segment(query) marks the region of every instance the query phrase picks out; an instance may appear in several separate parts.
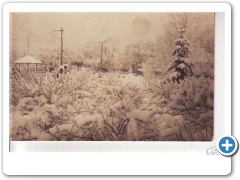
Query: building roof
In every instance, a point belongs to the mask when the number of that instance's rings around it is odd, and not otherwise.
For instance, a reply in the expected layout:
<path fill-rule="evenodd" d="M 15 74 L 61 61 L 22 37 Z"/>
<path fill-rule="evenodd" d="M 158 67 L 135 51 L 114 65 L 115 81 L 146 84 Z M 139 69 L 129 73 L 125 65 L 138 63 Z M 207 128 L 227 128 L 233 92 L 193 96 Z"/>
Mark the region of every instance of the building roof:
<path fill-rule="evenodd" d="M 14 63 L 19 64 L 42 64 L 42 62 L 41 61 L 36 59 L 33 57 L 29 55 L 25 56 L 24 57 L 19 59 L 14 62 Z"/>

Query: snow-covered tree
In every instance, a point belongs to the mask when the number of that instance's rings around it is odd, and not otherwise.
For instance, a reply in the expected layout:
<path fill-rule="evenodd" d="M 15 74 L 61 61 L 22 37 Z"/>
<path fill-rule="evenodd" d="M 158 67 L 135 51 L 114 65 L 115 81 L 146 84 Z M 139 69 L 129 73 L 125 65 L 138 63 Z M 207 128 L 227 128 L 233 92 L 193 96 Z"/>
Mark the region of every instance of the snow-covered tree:
<path fill-rule="evenodd" d="M 189 58 L 189 54 L 191 54 L 190 48 L 190 44 L 187 39 L 184 38 L 185 29 L 181 29 L 177 31 L 180 33 L 178 39 L 174 41 L 175 48 L 173 52 L 172 51 L 172 55 L 174 58 L 170 66 L 167 68 L 167 72 L 171 72 L 169 75 L 168 79 L 173 81 L 174 82 L 178 82 L 179 84 L 181 79 L 182 80 L 187 76 L 192 74 L 192 70 L 193 64 Z"/>

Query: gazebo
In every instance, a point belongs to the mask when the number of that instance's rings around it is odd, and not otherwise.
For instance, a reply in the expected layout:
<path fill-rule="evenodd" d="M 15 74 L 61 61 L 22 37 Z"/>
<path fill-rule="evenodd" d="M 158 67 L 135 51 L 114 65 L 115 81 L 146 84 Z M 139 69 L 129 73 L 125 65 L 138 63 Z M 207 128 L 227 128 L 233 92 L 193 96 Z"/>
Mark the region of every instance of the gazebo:
<path fill-rule="evenodd" d="M 19 72 L 20 70 L 20 65 L 23 64 L 27 64 L 28 68 L 29 71 L 29 64 L 35 64 L 36 66 L 35 65 L 36 69 L 37 72 L 37 64 L 41 64 L 44 62 L 40 62 L 42 61 L 36 59 L 33 57 L 29 55 L 25 56 L 15 61 L 14 64 L 19 65 Z"/>

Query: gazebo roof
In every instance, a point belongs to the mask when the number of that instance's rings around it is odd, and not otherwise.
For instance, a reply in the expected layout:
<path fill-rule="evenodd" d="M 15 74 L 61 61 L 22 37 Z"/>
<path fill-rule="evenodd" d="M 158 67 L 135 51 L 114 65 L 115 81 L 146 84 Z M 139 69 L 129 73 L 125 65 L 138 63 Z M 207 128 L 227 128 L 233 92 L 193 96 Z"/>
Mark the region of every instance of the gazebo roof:
<path fill-rule="evenodd" d="M 42 64 L 42 62 L 41 61 L 36 59 L 33 57 L 29 55 L 25 56 L 24 57 L 19 59 L 14 62 L 14 63 L 19 64 Z"/>

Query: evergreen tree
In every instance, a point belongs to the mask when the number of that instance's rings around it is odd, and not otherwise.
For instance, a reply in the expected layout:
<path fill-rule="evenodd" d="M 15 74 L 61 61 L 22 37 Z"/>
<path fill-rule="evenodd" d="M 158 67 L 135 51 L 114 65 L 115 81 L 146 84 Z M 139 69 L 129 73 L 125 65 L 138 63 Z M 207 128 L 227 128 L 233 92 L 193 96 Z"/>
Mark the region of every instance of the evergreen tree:
<path fill-rule="evenodd" d="M 189 54 L 191 54 L 190 48 L 190 44 L 187 39 L 186 40 L 184 36 L 185 30 L 185 29 L 178 30 L 179 34 L 179 38 L 178 39 L 174 41 L 175 49 L 172 53 L 172 55 L 174 58 L 170 66 L 169 68 L 168 66 L 167 72 L 171 72 L 169 75 L 168 80 L 175 82 L 180 83 L 180 80 L 183 80 L 186 76 L 191 75 L 192 75 L 192 70 L 193 64 L 189 59 Z"/>

